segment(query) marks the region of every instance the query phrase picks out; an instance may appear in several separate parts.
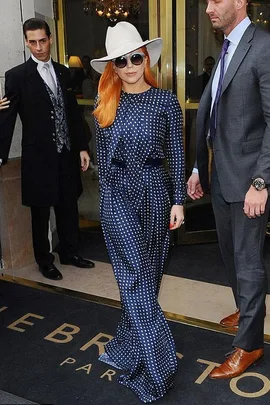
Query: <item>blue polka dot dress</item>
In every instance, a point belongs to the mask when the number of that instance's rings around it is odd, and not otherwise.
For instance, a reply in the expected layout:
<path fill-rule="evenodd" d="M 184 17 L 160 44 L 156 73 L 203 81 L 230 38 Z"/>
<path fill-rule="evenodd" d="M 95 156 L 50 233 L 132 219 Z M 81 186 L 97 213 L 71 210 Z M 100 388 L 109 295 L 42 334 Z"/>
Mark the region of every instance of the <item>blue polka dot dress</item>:
<path fill-rule="evenodd" d="M 182 137 L 182 113 L 176 96 L 170 92 L 152 87 L 145 92 L 137 94 L 122 92 L 115 121 L 110 127 L 101 129 L 97 122 L 97 149 L 100 185 L 100 216 L 106 244 L 120 292 L 122 312 L 116 335 L 106 346 L 105 361 L 123 370 L 119 382 L 133 390 L 143 403 L 149 403 L 162 397 L 172 386 L 177 367 L 175 344 L 167 322 L 158 303 L 158 293 L 169 246 L 169 233 L 170 211 L 172 204 L 183 204 L 186 196 L 184 177 L 184 161 Z M 153 167 L 145 164 L 149 158 L 167 158 L 168 172 L 163 166 Z M 123 168 L 112 163 L 112 158 L 125 163 Z"/>

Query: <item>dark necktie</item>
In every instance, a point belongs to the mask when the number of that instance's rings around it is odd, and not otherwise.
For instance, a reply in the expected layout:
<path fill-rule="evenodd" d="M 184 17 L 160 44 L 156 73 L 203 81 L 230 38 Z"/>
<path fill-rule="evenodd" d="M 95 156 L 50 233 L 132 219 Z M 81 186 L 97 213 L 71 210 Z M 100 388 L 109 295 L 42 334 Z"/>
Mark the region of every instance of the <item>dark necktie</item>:
<path fill-rule="evenodd" d="M 210 137 L 212 142 L 214 141 L 217 125 L 217 110 L 218 104 L 221 94 L 224 75 L 225 62 L 225 58 L 230 42 L 228 39 L 225 39 L 223 43 L 220 60 L 220 73 L 217 90 L 215 100 L 212 109 L 210 120 Z"/>

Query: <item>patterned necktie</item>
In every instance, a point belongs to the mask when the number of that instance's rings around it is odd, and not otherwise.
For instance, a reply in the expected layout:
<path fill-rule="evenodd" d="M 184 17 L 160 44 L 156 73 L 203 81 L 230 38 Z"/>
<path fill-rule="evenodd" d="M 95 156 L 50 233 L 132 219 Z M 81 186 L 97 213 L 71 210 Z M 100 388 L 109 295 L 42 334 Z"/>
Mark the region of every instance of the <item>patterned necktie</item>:
<path fill-rule="evenodd" d="M 210 120 L 210 137 L 212 141 L 214 140 L 217 126 L 217 110 L 218 104 L 221 94 L 224 75 L 225 59 L 225 58 L 230 42 L 228 39 L 225 39 L 223 43 L 220 60 L 220 73 L 217 90 L 215 100 L 213 106 L 211 115 Z"/>
<path fill-rule="evenodd" d="M 45 81 L 46 83 L 49 87 L 55 96 L 57 96 L 57 87 L 54 79 L 50 70 L 50 66 L 49 63 L 44 63 L 43 67 L 45 74 Z"/>

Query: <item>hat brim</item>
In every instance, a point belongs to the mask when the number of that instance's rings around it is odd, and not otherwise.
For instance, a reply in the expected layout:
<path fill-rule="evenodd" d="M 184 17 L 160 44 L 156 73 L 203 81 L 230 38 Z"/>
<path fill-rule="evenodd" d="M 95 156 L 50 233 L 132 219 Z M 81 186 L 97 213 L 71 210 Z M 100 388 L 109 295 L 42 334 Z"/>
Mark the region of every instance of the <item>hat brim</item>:
<path fill-rule="evenodd" d="M 97 59 L 93 59 L 90 63 L 93 69 L 99 73 L 103 73 L 108 62 L 114 59 L 129 53 L 145 46 L 149 54 L 150 62 L 150 67 L 154 66 L 158 61 L 160 57 L 162 48 L 162 38 L 154 38 L 156 39 L 144 41 L 139 43 L 127 43 L 118 48 L 111 54 L 101 58 Z"/>

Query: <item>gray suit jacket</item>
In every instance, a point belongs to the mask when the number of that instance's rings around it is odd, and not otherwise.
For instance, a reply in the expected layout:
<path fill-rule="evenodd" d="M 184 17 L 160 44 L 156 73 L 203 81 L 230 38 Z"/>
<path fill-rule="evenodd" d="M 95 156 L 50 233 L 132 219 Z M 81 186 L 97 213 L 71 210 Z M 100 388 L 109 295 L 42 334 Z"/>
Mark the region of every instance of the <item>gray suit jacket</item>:
<path fill-rule="evenodd" d="M 213 147 L 216 167 L 223 197 L 229 202 L 236 202 L 243 201 L 251 183 L 253 177 L 262 177 L 270 186 L 270 34 L 251 24 L 245 32 L 232 58 L 224 77 L 222 92 L 218 107 L 217 124 L 217 129 Z M 202 96 L 197 116 L 197 165 L 202 186 L 205 192 L 209 189 L 208 178 L 208 152 L 206 142 L 206 138 L 209 127 L 211 100 L 211 88 L 214 75 L 214 70 L 212 76 Z"/>

